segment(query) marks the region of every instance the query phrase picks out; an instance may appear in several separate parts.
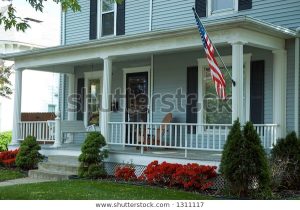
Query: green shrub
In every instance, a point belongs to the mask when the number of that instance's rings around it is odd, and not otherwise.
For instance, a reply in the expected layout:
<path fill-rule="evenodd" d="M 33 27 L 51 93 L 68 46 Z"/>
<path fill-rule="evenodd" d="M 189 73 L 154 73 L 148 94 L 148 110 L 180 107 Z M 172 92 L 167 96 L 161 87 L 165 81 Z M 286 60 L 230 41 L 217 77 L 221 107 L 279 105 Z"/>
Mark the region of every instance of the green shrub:
<path fill-rule="evenodd" d="M 293 190 L 295 189 L 300 190 L 300 141 L 297 137 L 295 131 L 286 136 L 286 138 L 278 140 L 277 144 L 273 148 L 271 152 L 271 161 L 273 176 L 273 184 L 272 182 L 274 188 L 285 189 L 289 189 Z"/>
<path fill-rule="evenodd" d="M 31 136 L 27 136 L 22 143 L 21 142 L 19 153 L 17 154 L 16 161 L 16 166 L 24 170 L 28 170 L 32 169 L 37 168 L 37 164 L 43 159 L 43 157 L 39 152 L 39 151 L 41 148 L 39 144 L 37 142 L 35 137 Z"/>
<path fill-rule="evenodd" d="M 4 132 L 0 133 L 0 152 L 2 151 L 6 151 L 8 150 L 8 146 L 12 139 L 12 132 L 10 131 L 6 131 L 8 132 Z"/>
<path fill-rule="evenodd" d="M 270 175 L 266 155 L 260 141 L 260 139 L 253 126 L 251 122 L 247 122 L 242 133 L 240 122 L 236 120 L 229 134 L 225 143 L 220 166 L 220 171 L 224 176 L 229 192 L 232 194 L 240 197 L 255 196 L 264 194 L 264 196 L 270 196 Z"/>
<path fill-rule="evenodd" d="M 89 133 L 81 149 L 81 154 L 79 157 L 80 164 L 79 171 L 78 170 L 80 178 L 81 177 L 90 178 L 94 179 L 106 176 L 106 172 L 104 166 L 103 160 L 108 156 L 108 154 L 107 150 L 102 150 L 100 149 L 106 145 L 106 143 L 104 137 L 98 132 L 92 132 L 90 133 Z"/>

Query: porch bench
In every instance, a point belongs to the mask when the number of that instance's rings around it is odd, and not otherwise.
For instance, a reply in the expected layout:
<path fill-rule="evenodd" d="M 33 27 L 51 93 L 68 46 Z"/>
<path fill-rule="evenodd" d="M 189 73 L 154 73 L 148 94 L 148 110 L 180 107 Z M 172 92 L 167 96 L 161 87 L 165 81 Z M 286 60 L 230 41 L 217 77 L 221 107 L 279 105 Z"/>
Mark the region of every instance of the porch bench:
<path fill-rule="evenodd" d="M 82 121 L 61 121 L 61 134 L 63 142 L 64 140 L 64 134 L 68 134 L 83 133 L 88 133 L 96 131 L 95 125 L 91 125 L 87 127 L 84 126 L 84 122 Z"/>

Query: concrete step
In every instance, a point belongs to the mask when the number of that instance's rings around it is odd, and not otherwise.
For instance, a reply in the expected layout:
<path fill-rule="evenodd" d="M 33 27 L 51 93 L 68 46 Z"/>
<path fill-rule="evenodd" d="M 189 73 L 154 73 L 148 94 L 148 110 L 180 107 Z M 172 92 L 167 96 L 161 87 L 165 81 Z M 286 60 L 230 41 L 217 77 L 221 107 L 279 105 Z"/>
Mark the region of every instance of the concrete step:
<path fill-rule="evenodd" d="M 44 162 L 39 163 L 38 166 L 38 170 L 30 170 L 28 174 L 30 178 L 39 179 L 58 180 L 56 181 L 62 180 L 66 180 L 70 178 L 70 176 L 78 174 L 78 170 L 79 166 L 78 157 L 76 156 L 48 156 L 48 160 Z"/>
<path fill-rule="evenodd" d="M 78 157 L 76 156 L 60 156 L 56 155 L 54 156 L 50 155 L 52 156 L 48 156 L 48 162 L 51 163 L 65 165 L 79 165 Z"/>
<path fill-rule="evenodd" d="M 59 181 L 64 180 L 68 180 L 70 178 L 71 174 L 61 173 L 48 171 L 44 171 L 39 169 L 37 170 L 30 170 L 28 174 L 29 178 L 38 179 L 43 179 Z"/>
<path fill-rule="evenodd" d="M 60 163 L 46 162 L 42 162 L 38 164 L 38 169 L 43 171 L 47 171 L 60 173 L 64 173 L 73 175 L 77 175 L 78 174 L 78 170 L 79 164 L 66 164 Z"/>

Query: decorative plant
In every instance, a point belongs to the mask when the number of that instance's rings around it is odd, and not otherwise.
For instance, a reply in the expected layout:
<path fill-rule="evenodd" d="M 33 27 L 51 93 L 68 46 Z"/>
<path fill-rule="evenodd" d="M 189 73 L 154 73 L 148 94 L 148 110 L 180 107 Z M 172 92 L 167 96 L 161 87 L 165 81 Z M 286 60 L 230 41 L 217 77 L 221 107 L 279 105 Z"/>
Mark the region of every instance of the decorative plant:
<path fill-rule="evenodd" d="M 135 168 L 131 165 L 126 165 L 124 166 L 118 166 L 115 171 L 115 175 L 116 179 L 120 180 L 129 181 L 133 181 L 137 179 L 137 177 L 135 173 Z"/>
<path fill-rule="evenodd" d="M 159 164 L 158 161 L 153 161 L 148 165 L 143 174 L 139 179 L 148 182 L 149 184 L 169 187 L 174 186 L 188 190 L 195 190 L 202 191 L 207 189 L 213 186 L 214 184 L 212 180 L 217 176 L 216 170 L 216 166 L 207 166 L 199 165 L 195 163 L 183 165 L 181 164 L 163 162 L 163 163 Z"/>
<path fill-rule="evenodd" d="M 17 155 L 19 151 L 17 148 L 16 150 L 12 150 L 8 151 L 0 152 L 0 166 L 8 167 L 12 167 L 15 166 L 16 158 Z"/>
<path fill-rule="evenodd" d="M 39 152 L 39 151 L 41 148 L 39 144 L 37 142 L 35 137 L 31 136 L 27 136 L 21 144 L 20 146 L 20 150 L 16 157 L 16 166 L 24 170 L 28 170 L 32 169 L 37 168 L 37 164 L 43 159 L 43 157 Z"/>
<path fill-rule="evenodd" d="M 6 131 L 8 132 L 4 132 L 0 133 L 0 152 L 3 151 L 7 151 L 8 149 L 8 145 L 11 141 L 12 137 L 12 132 L 10 131 Z"/>
<path fill-rule="evenodd" d="M 79 157 L 80 164 L 79 171 L 78 170 L 79 174 L 80 177 L 91 178 L 93 179 L 102 177 L 106 176 L 106 173 L 103 162 L 104 158 L 108 157 L 108 153 L 107 150 L 102 150 L 100 149 L 106 145 L 106 143 L 104 137 L 98 132 L 92 132 L 90 133 L 89 133 L 81 149 L 81 154 Z"/>
<path fill-rule="evenodd" d="M 224 177 L 228 186 L 229 192 L 240 197 L 245 197 L 250 195 L 251 192 L 253 196 L 263 193 L 265 197 L 266 196 L 270 196 L 270 174 L 268 165 L 266 155 L 260 141 L 260 139 L 253 126 L 251 122 L 247 122 L 242 133 L 239 121 L 240 120 L 236 120 L 227 138 L 226 145 L 225 143 L 220 166 L 220 171 Z"/>
<path fill-rule="evenodd" d="M 273 187 L 276 184 L 275 188 L 291 189 L 295 189 L 299 190 L 300 188 L 300 141 L 297 137 L 295 132 L 293 132 L 289 134 L 284 139 L 280 139 L 277 143 L 273 148 L 271 152 L 271 159 L 272 171 L 277 169 L 277 173 L 273 174 Z M 278 169 L 279 164 L 281 167 L 279 172 Z M 274 182 L 277 181 L 277 184 Z"/>

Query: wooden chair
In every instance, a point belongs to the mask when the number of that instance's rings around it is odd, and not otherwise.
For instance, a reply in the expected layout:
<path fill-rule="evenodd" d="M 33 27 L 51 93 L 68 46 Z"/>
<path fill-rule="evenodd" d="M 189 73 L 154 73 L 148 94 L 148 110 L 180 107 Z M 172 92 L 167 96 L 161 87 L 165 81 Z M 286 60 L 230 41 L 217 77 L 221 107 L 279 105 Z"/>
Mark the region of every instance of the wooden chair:
<path fill-rule="evenodd" d="M 146 126 L 143 130 L 143 136 L 140 136 L 140 142 L 143 141 L 144 146 L 145 144 L 150 145 L 150 144 L 155 145 L 159 145 L 161 144 L 161 140 L 163 140 L 159 138 L 162 137 L 166 134 L 167 130 L 167 125 L 165 124 L 171 123 L 173 119 L 173 117 L 172 113 L 167 113 L 169 114 L 166 114 L 162 121 L 162 125 L 158 128 L 156 130 L 154 135 L 147 134 L 147 130 Z M 145 147 L 145 150 L 149 149 L 147 148 L 149 147 Z M 139 149 L 139 147 L 136 148 Z M 152 139 L 151 137 L 152 135 Z"/>

